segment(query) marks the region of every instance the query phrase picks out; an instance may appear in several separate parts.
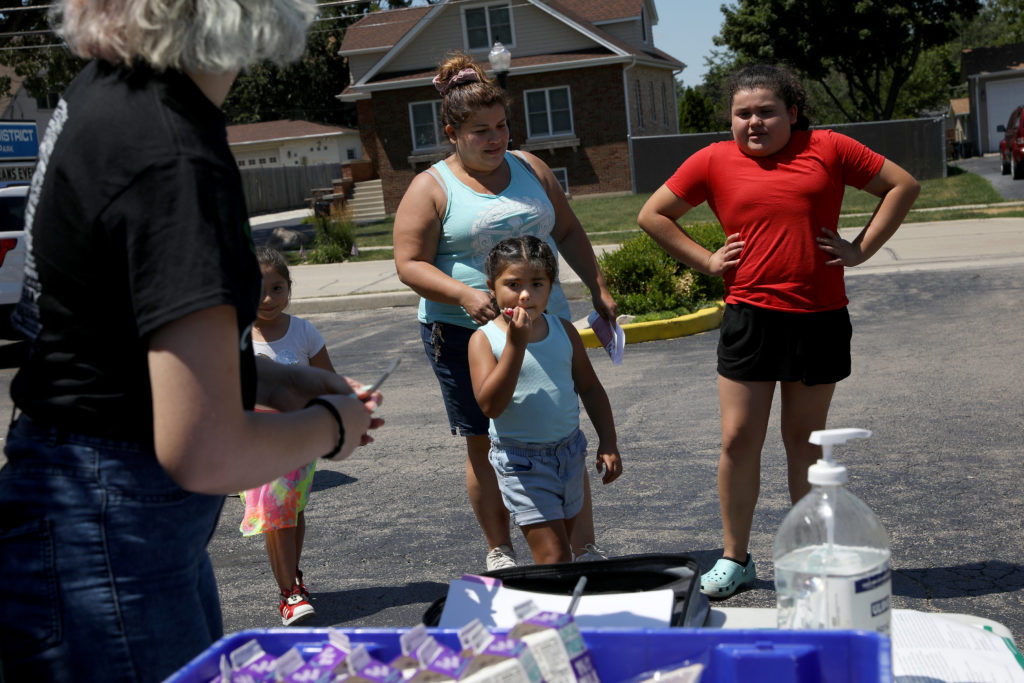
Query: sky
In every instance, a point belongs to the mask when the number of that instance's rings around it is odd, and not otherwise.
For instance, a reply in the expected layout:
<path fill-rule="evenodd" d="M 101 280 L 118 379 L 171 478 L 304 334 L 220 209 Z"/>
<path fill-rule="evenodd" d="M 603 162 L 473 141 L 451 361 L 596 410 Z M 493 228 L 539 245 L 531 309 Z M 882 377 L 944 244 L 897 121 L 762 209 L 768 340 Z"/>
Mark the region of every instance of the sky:
<path fill-rule="evenodd" d="M 684 85 L 692 87 L 701 83 L 705 74 L 704 59 L 715 47 L 711 38 L 719 33 L 723 19 L 720 6 L 728 3 L 723 0 L 654 0 L 659 20 L 653 28 L 655 46 L 687 65 L 677 77 Z"/>

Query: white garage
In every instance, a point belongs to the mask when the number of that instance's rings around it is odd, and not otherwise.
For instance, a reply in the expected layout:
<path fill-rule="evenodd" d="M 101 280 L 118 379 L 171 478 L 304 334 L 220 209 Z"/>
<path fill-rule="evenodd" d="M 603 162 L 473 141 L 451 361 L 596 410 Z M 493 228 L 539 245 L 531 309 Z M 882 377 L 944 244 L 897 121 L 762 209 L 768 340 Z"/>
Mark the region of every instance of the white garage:
<path fill-rule="evenodd" d="M 1014 108 L 1024 103 L 1024 72 L 1014 69 L 993 73 L 974 74 L 968 77 L 971 106 L 971 122 L 975 128 L 973 137 L 978 141 L 980 150 L 984 153 L 998 152 L 1002 134 L 997 131 L 997 126 L 1006 124 L 1009 117 Z"/>

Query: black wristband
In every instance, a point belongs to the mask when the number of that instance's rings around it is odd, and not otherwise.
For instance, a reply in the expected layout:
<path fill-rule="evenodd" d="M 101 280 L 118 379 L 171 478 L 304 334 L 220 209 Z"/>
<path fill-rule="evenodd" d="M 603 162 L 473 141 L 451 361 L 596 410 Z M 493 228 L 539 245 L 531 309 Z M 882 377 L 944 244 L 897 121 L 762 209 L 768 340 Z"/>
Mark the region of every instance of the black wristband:
<path fill-rule="evenodd" d="M 331 459 L 340 452 L 343 446 L 345 438 L 345 430 L 342 418 L 336 407 L 329 401 L 323 398 L 318 397 L 311 400 L 306 404 L 306 408 L 316 405 L 322 406 L 332 415 L 336 422 L 339 430 L 339 440 L 333 450 L 322 456 L 322 459 Z"/>

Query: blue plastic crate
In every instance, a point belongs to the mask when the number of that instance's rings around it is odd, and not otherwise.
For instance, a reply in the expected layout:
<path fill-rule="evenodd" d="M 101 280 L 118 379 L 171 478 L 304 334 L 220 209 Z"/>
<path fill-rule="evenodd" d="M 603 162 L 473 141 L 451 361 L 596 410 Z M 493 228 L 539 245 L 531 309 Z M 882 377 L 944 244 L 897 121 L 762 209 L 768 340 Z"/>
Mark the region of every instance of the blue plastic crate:
<path fill-rule="evenodd" d="M 644 630 L 603 629 L 580 629 L 602 683 L 614 683 L 627 680 L 645 672 L 686 662 L 700 662 L 706 665 L 700 683 L 732 683 L 742 681 L 770 681 L 777 683 L 886 683 L 892 681 L 890 640 L 875 633 L 860 631 L 800 631 L 667 628 Z M 164 683 L 205 683 L 218 675 L 220 657 L 255 638 L 269 654 L 279 656 L 296 646 L 307 660 L 327 643 L 327 629 L 293 629 L 242 630 L 220 639 Z M 383 661 L 389 661 L 401 653 L 399 637 L 409 629 L 341 629 L 355 645 L 364 643 L 371 655 Z M 426 629 L 439 641 L 456 650 L 460 648 L 456 629 Z"/>

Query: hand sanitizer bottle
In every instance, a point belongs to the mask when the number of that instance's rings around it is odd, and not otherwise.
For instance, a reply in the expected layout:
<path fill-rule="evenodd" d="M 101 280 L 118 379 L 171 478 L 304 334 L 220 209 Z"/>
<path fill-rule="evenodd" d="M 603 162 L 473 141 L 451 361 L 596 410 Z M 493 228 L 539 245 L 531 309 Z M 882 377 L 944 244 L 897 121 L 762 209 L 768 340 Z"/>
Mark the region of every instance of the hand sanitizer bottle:
<path fill-rule="evenodd" d="M 809 442 L 822 445 L 823 457 L 808 469 L 811 491 L 796 503 L 784 519 L 776 537 L 773 554 L 779 629 L 865 629 L 888 635 L 890 631 L 891 603 L 890 547 L 887 534 L 877 518 L 865 504 L 846 489 L 847 470 L 832 460 L 832 446 L 854 438 L 868 438 L 872 432 L 862 429 L 833 429 L 812 432 Z"/>

